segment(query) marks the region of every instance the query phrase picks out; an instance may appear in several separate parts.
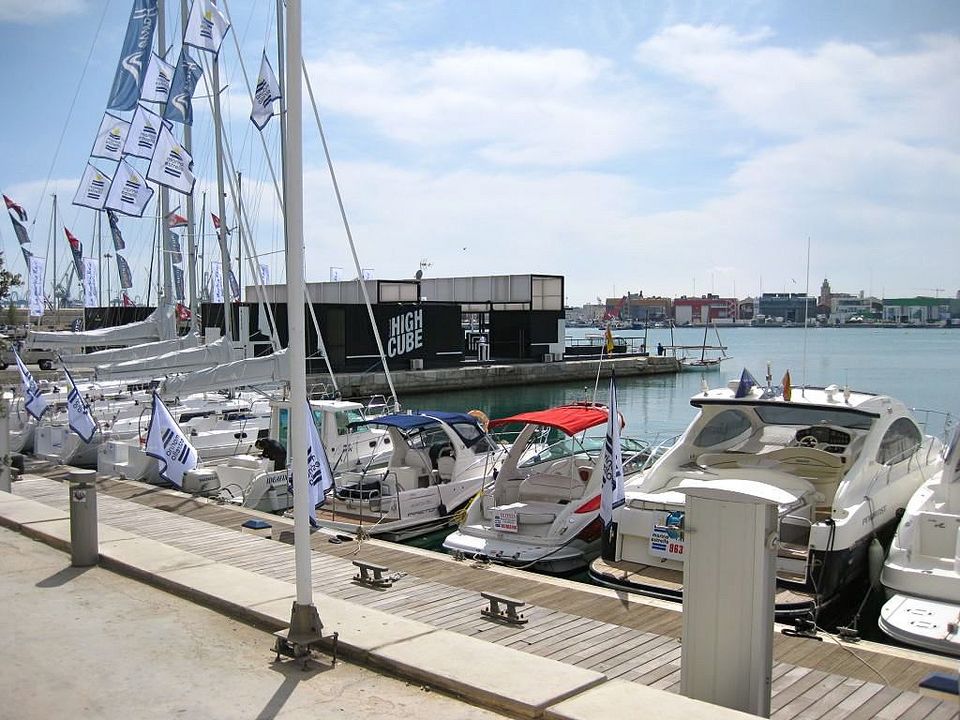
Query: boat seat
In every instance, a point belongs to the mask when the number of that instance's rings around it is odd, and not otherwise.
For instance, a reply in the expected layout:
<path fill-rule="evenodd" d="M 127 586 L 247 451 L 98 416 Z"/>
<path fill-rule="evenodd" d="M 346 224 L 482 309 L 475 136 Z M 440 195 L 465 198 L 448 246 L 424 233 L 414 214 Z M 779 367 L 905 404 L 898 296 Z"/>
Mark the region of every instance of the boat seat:
<path fill-rule="evenodd" d="M 261 467 L 262 463 L 262 458 L 250 455 L 238 455 L 232 457 L 230 461 L 234 467 L 243 467 L 256 469 Z"/>
<path fill-rule="evenodd" d="M 521 482 L 518 495 L 521 501 L 567 502 L 582 497 L 585 484 L 580 477 L 574 477 L 567 475 L 539 473 L 532 475 Z"/>
<path fill-rule="evenodd" d="M 817 504 L 818 509 L 824 506 L 829 509 L 841 480 L 846 470 L 845 457 L 813 448 L 794 446 L 757 454 L 728 452 L 714 453 L 704 453 L 697 458 L 697 462 L 700 466 L 716 470 L 747 469 L 763 469 L 774 470 L 804 479 L 810 482 L 821 496 Z"/>
<path fill-rule="evenodd" d="M 437 472 L 441 480 L 448 483 L 453 477 L 455 468 L 455 458 L 450 455 L 442 455 L 437 458 Z"/>

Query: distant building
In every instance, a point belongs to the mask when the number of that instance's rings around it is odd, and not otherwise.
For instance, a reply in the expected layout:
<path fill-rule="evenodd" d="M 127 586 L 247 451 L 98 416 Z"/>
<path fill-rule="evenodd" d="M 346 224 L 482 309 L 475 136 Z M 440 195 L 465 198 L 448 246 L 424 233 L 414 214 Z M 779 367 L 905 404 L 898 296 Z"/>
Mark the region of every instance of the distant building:
<path fill-rule="evenodd" d="M 830 319 L 835 324 L 844 324 L 854 322 L 876 321 L 882 318 L 883 302 L 873 297 L 864 297 L 862 293 L 857 296 L 845 294 L 835 294 L 831 301 L 831 308 Z"/>
<path fill-rule="evenodd" d="M 739 303 L 735 298 L 721 298 L 713 293 L 699 297 L 692 298 L 685 296 L 673 300 L 674 318 L 677 325 L 714 323 L 721 324 L 730 324 L 737 320 Z"/>
<path fill-rule="evenodd" d="M 801 293 L 764 293 L 759 297 L 757 312 L 754 321 L 764 320 L 766 322 L 803 324 L 806 319 L 814 319 L 816 315 L 816 299 Z"/>
<path fill-rule="evenodd" d="M 922 325 L 930 323 L 949 322 L 951 315 L 951 300 L 947 298 L 918 297 L 911 298 L 894 298 L 884 299 L 882 305 L 883 320 L 900 324 Z"/>
<path fill-rule="evenodd" d="M 737 316 L 740 321 L 752 321 L 756 313 L 756 299 L 752 297 L 748 297 L 738 302 L 738 314 Z"/>

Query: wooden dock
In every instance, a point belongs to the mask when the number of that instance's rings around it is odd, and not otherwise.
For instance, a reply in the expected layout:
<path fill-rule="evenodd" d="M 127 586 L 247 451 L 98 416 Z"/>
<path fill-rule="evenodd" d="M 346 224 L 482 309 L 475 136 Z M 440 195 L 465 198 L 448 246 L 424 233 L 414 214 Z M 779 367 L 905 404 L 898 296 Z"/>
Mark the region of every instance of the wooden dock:
<path fill-rule="evenodd" d="M 608 590 L 504 568 L 458 560 L 428 551 L 371 540 L 335 543 L 327 533 L 312 534 L 314 588 L 319 592 L 477 638 L 668 691 L 679 692 L 681 615 L 675 605 L 642 599 Z M 956 662 L 921 653 L 865 643 L 853 644 L 788 637 L 777 633 L 774 645 L 771 717 L 780 720 L 864 718 L 935 720 L 960 717 L 957 697 L 919 689 L 917 683 L 930 672 L 956 672 Z M 266 516 L 134 482 L 106 478 L 98 484 L 100 522 L 210 559 L 287 582 L 295 582 L 294 548 L 282 542 L 267 542 L 239 529 L 252 516 L 265 517 L 272 525 L 272 538 L 281 539 L 293 530 L 289 519 Z M 65 511 L 69 508 L 68 496 L 61 481 L 68 469 L 30 463 L 29 476 L 13 484 L 13 493 Z M 479 595 L 483 590 L 524 600 L 525 625 L 509 625 L 491 621 L 479 613 L 486 603 Z M 357 585 L 355 559 L 388 567 L 393 586 L 385 589 Z"/>

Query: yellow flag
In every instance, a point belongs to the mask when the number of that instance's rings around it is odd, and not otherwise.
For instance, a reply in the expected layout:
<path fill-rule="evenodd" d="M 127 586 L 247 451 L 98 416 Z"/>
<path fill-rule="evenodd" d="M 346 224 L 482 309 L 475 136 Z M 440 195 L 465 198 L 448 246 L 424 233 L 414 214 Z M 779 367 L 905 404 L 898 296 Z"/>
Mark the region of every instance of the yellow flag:
<path fill-rule="evenodd" d="M 787 370 L 782 380 L 782 396 L 785 401 L 791 401 L 792 390 L 791 381 L 789 370 Z"/>
<path fill-rule="evenodd" d="M 614 345 L 613 337 L 609 323 L 606 328 L 605 337 L 605 347 L 608 354 L 612 352 Z"/>

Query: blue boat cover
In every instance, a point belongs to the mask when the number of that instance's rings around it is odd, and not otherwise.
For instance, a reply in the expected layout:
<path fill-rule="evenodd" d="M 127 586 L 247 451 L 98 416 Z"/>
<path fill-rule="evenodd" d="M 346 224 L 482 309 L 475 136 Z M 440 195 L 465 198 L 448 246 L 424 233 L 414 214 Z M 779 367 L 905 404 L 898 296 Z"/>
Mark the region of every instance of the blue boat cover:
<path fill-rule="evenodd" d="M 465 422 L 476 426 L 477 421 L 474 417 L 464 413 L 457 413 L 438 411 L 421 411 L 413 414 L 394 414 L 381 416 L 368 420 L 363 424 L 373 424 L 394 427 L 405 430 L 409 430 L 435 424 L 439 420 L 448 424 Z"/>

